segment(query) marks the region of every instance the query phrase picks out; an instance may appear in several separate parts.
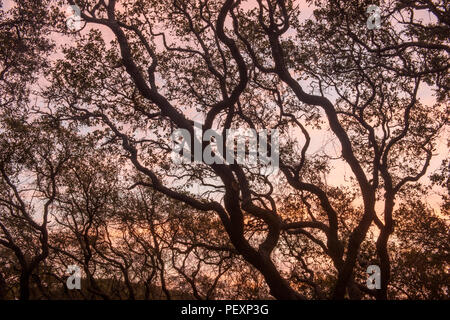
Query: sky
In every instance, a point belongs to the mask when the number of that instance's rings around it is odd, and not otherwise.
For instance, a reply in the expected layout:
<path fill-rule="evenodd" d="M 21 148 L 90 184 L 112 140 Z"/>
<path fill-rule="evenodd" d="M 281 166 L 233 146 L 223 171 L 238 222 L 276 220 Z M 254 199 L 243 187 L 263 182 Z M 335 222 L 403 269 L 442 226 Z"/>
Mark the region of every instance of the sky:
<path fill-rule="evenodd" d="M 340 155 L 340 147 L 337 142 L 337 138 L 328 131 L 324 130 L 312 130 L 312 141 L 310 149 L 310 154 L 316 153 L 320 151 L 325 151 L 336 155 Z M 432 159 L 428 172 L 431 173 L 439 168 L 443 159 L 449 157 L 447 142 L 449 135 L 448 128 L 440 137 L 438 147 L 436 151 L 437 156 Z M 347 185 L 349 177 L 353 175 L 348 166 L 341 161 L 334 161 L 335 172 L 339 172 L 341 174 L 332 174 L 332 180 L 327 181 L 332 185 Z M 421 87 L 420 93 L 420 97 L 423 103 L 432 106 L 434 102 L 434 98 L 431 93 L 430 89 L 426 87 Z M 312 13 L 313 7 L 307 5 L 305 1 L 300 1 L 300 6 L 302 10 L 301 15 L 297 18 L 302 19 L 310 17 Z M 70 44 L 72 39 L 54 33 L 53 38 L 58 46 Z M 105 27 L 94 26 L 101 30 L 107 43 L 114 38 L 113 34 Z M 437 207 L 440 201 L 440 197 L 433 192 L 429 194 L 427 201 Z M 244 6 L 249 8 L 257 2 L 252 0 L 244 2 Z M 12 1 L 6 0 L 4 3 L 4 9 L 7 10 L 11 7 Z M 423 11 L 418 14 L 425 20 L 430 16 Z M 88 33 L 92 26 L 88 25 L 82 32 L 82 34 Z M 56 53 L 51 59 L 62 57 L 60 53 Z M 331 94 L 328 98 L 332 101 L 336 98 Z M 187 114 L 190 116 L 198 117 L 198 115 L 192 114 Z M 43 78 L 41 85 L 45 85 L 45 81 Z M 429 179 L 425 176 L 424 180 Z"/>

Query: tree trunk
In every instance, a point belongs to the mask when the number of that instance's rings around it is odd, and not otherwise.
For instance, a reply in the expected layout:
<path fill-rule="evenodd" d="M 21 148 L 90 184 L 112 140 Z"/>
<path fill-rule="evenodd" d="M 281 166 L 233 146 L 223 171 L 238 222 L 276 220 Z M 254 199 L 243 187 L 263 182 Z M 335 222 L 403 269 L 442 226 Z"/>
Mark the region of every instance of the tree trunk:
<path fill-rule="evenodd" d="M 22 271 L 20 278 L 20 286 L 19 299 L 22 300 L 29 300 L 30 296 L 30 274 L 26 271 Z"/>
<path fill-rule="evenodd" d="M 6 300 L 6 283 L 5 278 L 4 278 L 2 273 L 0 273 L 0 300 Z"/>

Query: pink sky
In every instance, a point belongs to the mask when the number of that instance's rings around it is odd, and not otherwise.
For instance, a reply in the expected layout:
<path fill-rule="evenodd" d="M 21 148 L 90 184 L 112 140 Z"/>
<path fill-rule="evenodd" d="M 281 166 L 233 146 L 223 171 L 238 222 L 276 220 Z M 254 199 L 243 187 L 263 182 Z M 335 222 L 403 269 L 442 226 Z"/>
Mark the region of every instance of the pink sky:
<path fill-rule="evenodd" d="M 325 130 L 311 130 L 312 142 L 309 152 L 314 153 L 321 149 L 331 153 L 340 154 L 340 148 L 334 136 L 329 132 Z M 352 174 L 348 166 L 341 161 L 334 161 L 333 164 L 335 169 L 332 175 L 333 180 L 327 182 L 333 185 L 343 185 L 348 184 L 348 179 Z M 428 171 L 430 173 L 439 168 L 442 160 L 449 156 L 447 144 L 447 138 L 449 134 L 448 130 L 440 137 L 438 150 L 435 152 L 439 154 L 432 161 Z M 428 88 L 423 87 L 419 94 L 423 104 L 424 103 L 432 106 L 434 102 L 434 98 Z M 299 1 L 302 12 L 298 19 L 304 19 L 310 17 L 312 13 L 313 8 L 308 6 L 306 1 Z M 71 44 L 72 40 L 71 38 L 55 34 L 53 38 L 58 45 L 64 45 Z M 107 28 L 100 26 L 91 26 L 100 29 L 103 33 L 107 43 L 115 37 Z M 430 203 L 437 204 L 439 201 L 439 196 L 430 193 L 428 201 Z M 256 5 L 256 0 L 250 0 L 243 3 L 244 7 L 249 8 Z M 6 0 L 4 3 L 4 9 L 7 10 L 11 7 L 12 0 Z M 427 13 L 422 11 L 420 15 L 423 19 L 427 19 Z M 82 31 L 82 34 L 85 34 L 92 28 L 89 26 Z M 62 57 L 58 53 L 52 57 L 55 58 Z M 334 101 L 334 96 L 329 96 L 330 100 Z M 334 174 L 339 171 L 339 174 Z"/>

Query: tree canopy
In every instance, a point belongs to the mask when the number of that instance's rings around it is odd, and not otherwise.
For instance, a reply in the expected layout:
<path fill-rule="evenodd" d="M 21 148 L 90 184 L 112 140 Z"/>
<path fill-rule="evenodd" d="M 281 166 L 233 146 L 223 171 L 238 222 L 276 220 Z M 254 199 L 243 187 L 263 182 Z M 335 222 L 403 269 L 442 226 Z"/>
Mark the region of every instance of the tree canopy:
<path fill-rule="evenodd" d="M 79 299 L 448 299 L 449 270 L 448 193 L 448 135 L 450 6 L 446 0 L 418 0 L 376 1 L 380 14 L 380 27 L 367 28 L 369 1 L 217 0 L 112 0 L 24 1 L 3 2 L 0 22 L 0 298 L 41 299 L 63 298 Z M 191 143 L 199 143 L 202 153 L 218 154 L 219 141 L 232 151 L 237 145 L 226 137 L 230 129 L 278 132 L 276 140 L 267 140 L 270 151 L 277 147 L 278 167 L 270 171 L 261 162 L 174 161 L 174 133 L 181 129 L 190 134 Z M 83 273 L 82 290 L 67 290 L 67 266 L 78 265 Z M 366 287 L 368 265 L 379 265 L 381 284 L 376 290 Z M 78 30 L 68 26 L 67 7 L 76 8 L 69 19 L 78 19 Z M 214 130 L 214 137 L 198 138 L 198 124 L 203 131 Z"/>

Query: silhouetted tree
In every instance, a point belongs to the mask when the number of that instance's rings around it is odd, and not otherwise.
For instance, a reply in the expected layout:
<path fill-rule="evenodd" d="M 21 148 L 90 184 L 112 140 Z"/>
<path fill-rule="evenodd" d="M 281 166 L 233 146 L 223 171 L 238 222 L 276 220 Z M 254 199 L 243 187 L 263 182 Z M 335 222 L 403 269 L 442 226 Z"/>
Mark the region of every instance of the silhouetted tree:
<path fill-rule="evenodd" d="M 443 280 L 448 252 L 444 237 L 448 204 L 437 214 L 421 200 L 431 184 L 424 180 L 448 120 L 449 64 L 449 8 L 446 1 L 380 1 L 381 27 L 370 30 L 367 25 L 369 1 L 217 0 L 153 0 L 131 1 L 61 0 L 51 7 L 51 16 L 35 15 L 44 28 L 52 25 L 66 43 L 44 73 L 49 85 L 22 96 L 40 98 L 32 107 L 39 122 L 27 120 L 28 114 L 22 114 L 21 126 L 36 128 L 18 131 L 12 120 L 5 121 L 4 148 L 14 150 L 5 162 L 5 194 L 15 185 L 6 179 L 13 174 L 19 182 L 22 169 L 18 155 L 46 181 L 54 176 L 48 163 L 55 169 L 59 153 L 52 151 L 50 161 L 34 155 L 44 145 L 50 150 L 64 143 L 68 156 L 78 160 L 61 173 L 62 192 L 43 193 L 54 207 L 55 231 L 50 240 L 51 259 L 58 268 L 41 259 L 35 260 L 61 283 L 64 276 L 57 269 L 75 262 L 83 267 L 88 289 L 80 293 L 86 298 L 121 299 L 151 298 L 154 287 L 159 287 L 163 298 L 172 299 L 177 286 L 197 299 L 218 298 L 267 298 L 269 294 L 278 299 L 444 298 L 449 290 L 438 283 Z M 279 172 L 268 172 L 261 163 L 173 162 L 172 135 L 176 129 L 185 129 L 206 154 L 222 139 L 229 150 L 235 146 L 226 139 L 227 130 L 238 128 L 279 131 Z M 31 213 L 23 212 L 25 230 L 29 230 L 35 250 L 49 246 L 45 227 L 34 226 Z M 68 30 L 63 12 L 68 5 L 79 6 L 83 30 Z M 371 291 L 365 285 L 366 269 L 372 263 L 381 267 L 381 289 Z M 45 66 L 41 44 L 52 39 L 39 30 L 33 66 Z M 195 126 L 215 130 L 216 138 L 198 142 Z M 315 10 L 309 18 L 302 18 L 307 3 Z M 442 185 L 447 176 L 443 173 L 430 177 Z M 18 111 L 21 104 L 11 100 L 8 110 Z M 422 275 L 429 269 L 429 277 L 413 279 L 415 271 Z M 44 138 L 33 134 L 41 122 Z M 39 13 L 48 3 L 29 8 Z M 19 220 L 11 222 L 16 237 Z M 16 68 L 29 65 L 19 59 Z M 421 246 L 428 247 L 431 252 L 421 252 Z M 411 266 L 418 258 L 422 263 Z"/>

